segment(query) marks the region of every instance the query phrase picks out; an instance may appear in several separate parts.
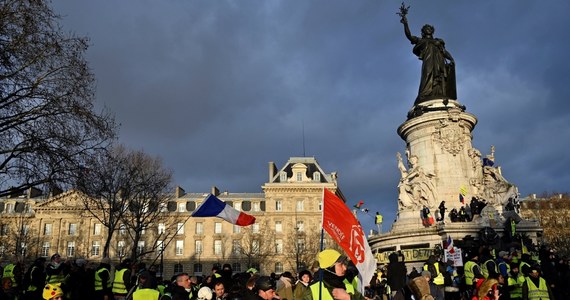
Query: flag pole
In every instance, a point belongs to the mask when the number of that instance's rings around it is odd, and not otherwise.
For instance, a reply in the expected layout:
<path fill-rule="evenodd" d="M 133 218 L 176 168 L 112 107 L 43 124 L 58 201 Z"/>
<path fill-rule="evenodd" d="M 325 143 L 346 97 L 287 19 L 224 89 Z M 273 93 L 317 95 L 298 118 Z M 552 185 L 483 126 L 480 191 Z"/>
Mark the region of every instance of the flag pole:
<path fill-rule="evenodd" d="M 322 204 L 321 222 L 321 227 L 320 248 L 320 252 L 322 252 L 324 247 L 324 226 L 323 221 L 324 223 L 325 199 L 324 195 L 325 191 L 325 188 L 323 188 L 322 197 L 323 206 Z M 319 299 L 317 300 L 322 300 L 322 296 L 323 278 L 323 269 L 322 269 L 319 264 L 319 273 L 318 277 L 319 287 Z"/>

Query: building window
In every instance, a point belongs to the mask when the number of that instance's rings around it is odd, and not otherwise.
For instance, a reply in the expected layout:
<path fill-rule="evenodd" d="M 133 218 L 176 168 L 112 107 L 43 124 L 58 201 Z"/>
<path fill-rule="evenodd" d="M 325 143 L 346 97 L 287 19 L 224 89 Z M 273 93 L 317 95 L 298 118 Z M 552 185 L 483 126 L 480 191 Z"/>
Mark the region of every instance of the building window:
<path fill-rule="evenodd" d="M 321 179 L 321 175 L 320 172 L 314 172 L 313 175 L 313 180 L 315 181 L 319 181 L 320 183 Z"/>
<path fill-rule="evenodd" d="M 71 223 L 69 224 L 68 233 L 70 235 L 76 235 L 77 233 L 77 224 L 75 223 Z"/>
<path fill-rule="evenodd" d="M 177 226 L 177 234 L 180 235 L 184 234 L 184 223 L 178 223 Z"/>
<path fill-rule="evenodd" d="M 117 248 L 117 255 L 120 257 L 125 257 L 126 253 L 125 245 L 125 241 L 118 241 Z"/>
<path fill-rule="evenodd" d="M 93 235 L 101 235 L 102 228 L 102 224 L 98 223 L 96 224 L 94 224 L 93 233 Z"/>
<path fill-rule="evenodd" d="M 252 226 L 252 233 L 254 234 L 258 234 L 260 229 L 259 225 L 258 223 L 254 223 Z"/>
<path fill-rule="evenodd" d="M 145 251 L 145 241 L 138 241 L 137 246 L 137 253 L 138 255 L 142 255 Z"/>
<path fill-rule="evenodd" d="M 23 236 L 27 236 L 30 230 L 30 225 L 26 224 L 24 225 L 23 225 L 21 229 L 21 233 Z"/>
<path fill-rule="evenodd" d="M 204 231 L 203 224 L 202 222 L 197 222 L 196 224 L 196 228 L 195 233 L 198 235 L 202 235 Z"/>
<path fill-rule="evenodd" d="M 275 253 L 278 254 L 282 254 L 283 252 L 283 241 L 282 239 L 279 239 L 275 240 Z"/>
<path fill-rule="evenodd" d="M 233 225 L 233 233 L 240 233 L 241 231 L 241 226 L 235 225 Z"/>
<path fill-rule="evenodd" d="M 275 221 L 275 232 L 278 232 L 279 233 L 283 231 L 282 222 L 280 221 Z"/>
<path fill-rule="evenodd" d="M 239 273 L 242 272 L 241 269 L 241 264 L 239 263 L 234 263 L 233 262 L 232 267 L 233 272 Z"/>
<path fill-rule="evenodd" d="M 184 253 L 184 241 L 182 240 L 177 240 L 176 243 L 176 255 L 179 256 L 183 255 Z"/>
<path fill-rule="evenodd" d="M 275 210 L 278 211 L 282 211 L 282 201 L 280 200 L 276 200 L 275 205 Z"/>
<path fill-rule="evenodd" d="M 298 239 L 297 240 L 297 251 L 305 251 L 305 240 L 300 238 Z"/>
<path fill-rule="evenodd" d="M 183 265 L 179 263 L 178 263 L 174 265 L 174 273 L 177 274 L 184 272 Z"/>
<path fill-rule="evenodd" d="M 283 271 L 283 266 L 282 262 L 276 262 L 275 265 L 275 273 L 282 273 Z"/>
<path fill-rule="evenodd" d="M 220 240 L 214 240 L 214 255 L 222 255 L 222 241 Z"/>
<path fill-rule="evenodd" d="M 158 234 L 160 235 L 165 233 L 165 230 L 166 228 L 164 223 L 159 223 L 158 226 Z"/>
<path fill-rule="evenodd" d="M 178 203 L 178 212 L 186 212 L 186 210 L 185 203 Z"/>
<path fill-rule="evenodd" d="M 252 202 L 252 211 L 257 212 L 261 211 L 260 210 L 260 203 L 258 202 Z"/>
<path fill-rule="evenodd" d="M 25 204 L 24 209 L 24 213 L 30 213 L 32 212 L 31 205 L 29 204 Z"/>
<path fill-rule="evenodd" d="M 304 221 L 297 221 L 296 224 L 296 228 L 297 232 L 304 232 Z"/>
<path fill-rule="evenodd" d="M 252 247 L 251 252 L 255 254 L 259 254 L 260 250 L 260 244 L 259 240 L 252 240 L 252 245 L 251 243 Z"/>
<path fill-rule="evenodd" d="M 280 175 L 280 182 L 285 183 L 283 182 L 287 182 L 287 173 L 285 172 L 281 172 Z"/>
<path fill-rule="evenodd" d="M 5 236 L 7 236 L 9 233 L 9 224 L 1 224 L 0 229 L 0 235 Z"/>
<path fill-rule="evenodd" d="M 232 243 L 232 253 L 235 254 L 240 254 L 241 252 L 241 240 L 233 240 Z M 235 269 L 234 270 L 235 272 Z"/>
<path fill-rule="evenodd" d="M 195 275 L 201 275 L 202 273 L 202 264 L 200 263 L 195 263 L 193 266 L 194 271 L 193 269 Z"/>
<path fill-rule="evenodd" d="M 44 242 L 42 246 L 41 252 L 41 256 L 44 257 L 48 257 L 50 254 L 50 242 Z"/>
<path fill-rule="evenodd" d="M 302 173 L 303 172 L 297 172 L 296 175 L 296 179 L 298 182 L 302 181 L 303 178 Z"/>
<path fill-rule="evenodd" d="M 203 245 L 201 240 L 196 240 L 195 243 L 195 253 L 200 254 L 203 252 Z"/>
<path fill-rule="evenodd" d="M 126 233 L 126 231 L 127 229 L 125 224 L 120 224 L 119 229 L 119 234 L 121 235 L 125 235 Z"/>
<path fill-rule="evenodd" d="M 7 203 L 6 206 L 6 213 L 14 213 L 14 207 L 15 207 L 14 203 Z"/>
<path fill-rule="evenodd" d="M 234 208 L 239 211 L 241 211 L 241 202 L 235 202 L 234 204 Z"/>
<path fill-rule="evenodd" d="M 73 241 L 69 241 L 67 245 L 67 256 L 70 257 L 74 257 L 75 253 L 75 242 Z"/>
<path fill-rule="evenodd" d="M 304 201 L 302 200 L 297 200 L 296 203 L 296 211 L 304 211 Z"/>
<path fill-rule="evenodd" d="M 215 234 L 221 234 L 222 232 L 222 223 L 220 222 L 215 222 L 215 226 L 214 231 Z"/>
<path fill-rule="evenodd" d="M 93 241 L 92 243 L 91 256 L 99 256 L 100 254 L 100 249 L 101 245 L 100 241 Z"/>
<path fill-rule="evenodd" d="M 318 211 L 322 211 L 323 203 L 322 198 L 320 201 L 319 199 L 318 206 Z"/>
<path fill-rule="evenodd" d="M 52 234 L 52 226 L 54 225 L 50 224 L 44 224 L 44 228 L 43 233 L 44 236 L 51 236 Z"/>
<path fill-rule="evenodd" d="M 164 248 L 163 250 L 163 245 L 164 245 L 162 240 L 158 240 L 160 241 L 157 241 L 156 245 L 156 249 L 159 255 L 162 251 L 163 253 Z"/>

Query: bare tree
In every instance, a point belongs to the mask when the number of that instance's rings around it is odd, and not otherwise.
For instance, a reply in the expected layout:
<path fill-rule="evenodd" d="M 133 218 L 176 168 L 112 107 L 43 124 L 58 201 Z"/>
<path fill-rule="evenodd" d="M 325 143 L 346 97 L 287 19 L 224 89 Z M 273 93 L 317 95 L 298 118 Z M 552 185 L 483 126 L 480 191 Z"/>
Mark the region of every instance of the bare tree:
<path fill-rule="evenodd" d="M 257 227 L 253 225 L 242 228 L 241 246 L 239 250 L 243 256 L 247 259 L 247 266 L 250 267 L 255 264 L 260 265 L 265 263 L 268 259 L 268 258 L 274 254 L 274 235 L 270 232 L 268 222 L 260 220 Z"/>
<path fill-rule="evenodd" d="M 83 199 L 87 211 L 88 211 L 107 228 L 108 234 L 103 250 L 103 256 L 108 256 L 113 234 L 121 226 L 126 227 L 120 230 L 129 235 L 131 254 L 136 259 L 136 245 L 141 239 L 141 234 L 144 229 L 150 228 L 152 224 L 159 221 L 166 207 L 168 198 L 167 191 L 169 189 L 172 175 L 171 171 L 164 168 L 161 161 L 157 158 L 153 158 L 141 151 L 135 151 L 129 150 L 122 146 L 116 146 L 109 151 L 92 158 L 83 174 L 78 182 L 78 186 L 86 195 Z"/>
<path fill-rule="evenodd" d="M 0 253 L 3 259 L 11 259 L 18 262 L 23 262 L 37 256 L 38 247 L 39 241 L 38 237 L 39 235 L 32 226 L 32 217 L 29 213 L 21 211 L 17 211 L 10 216 L 4 216 L 0 222 L 0 246 L 2 249 L 2 253 Z"/>
<path fill-rule="evenodd" d="M 106 147 L 108 141 L 114 138 L 115 125 L 113 117 L 106 112 L 96 113 L 94 109 L 94 78 L 84 57 L 88 44 L 88 39 L 64 33 L 58 24 L 59 16 L 55 14 L 45 1 L 25 1 L 9 0 L 0 2 L 0 197 L 35 186 L 59 184 L 70 185 L 74 183 L 75 176 L 83 162 L 96 149 Z"/>

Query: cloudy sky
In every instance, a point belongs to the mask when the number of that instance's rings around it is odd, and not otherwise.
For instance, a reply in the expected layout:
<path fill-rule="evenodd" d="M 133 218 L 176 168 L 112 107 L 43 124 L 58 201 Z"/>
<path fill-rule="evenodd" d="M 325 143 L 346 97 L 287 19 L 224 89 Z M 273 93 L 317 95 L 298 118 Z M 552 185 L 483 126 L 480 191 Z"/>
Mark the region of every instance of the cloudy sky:
<path fill-rule="evenodd" d="M 324 0 L 162 1 L 58 0 L 53 3 L 55 11 L 63 16 L 61 23 L 64 29 L 91 39 L 87 57 L 97 79 L 97 104 L 112 109 L 120 125 L 120 143 L 162 158 L 166 166 L 174 170 L 175 182 L 189 192 L 208 192 L 213 185 L 230 192 L 260 192 L 268 177 L 268 161 L 274 161 L 280 169 L 291 156 L 314 156 L 326 172 L 338 171 L 340 187 L 351 205 L 362 199 L 369 210 L 383 212 L 389 224 L 395 217 L 399 174 L 394 153 L 404 151 L 405 144 L 396 133 L 417 95 L 421 63 L 412 53 L 412 46 L 405 37 L 397 14 L 401 1 L 359 0 Z M 495 146 L 496 163 L 502 167 L 504 177 L 518 186 L 521 195 L 548 192 L 568 192 L 570 163 L 567 147 L 570 143 L 570 72 L 568 35 L 570 2 L 564 0 L 548 1 L 418 1 L 405 1 L 411 6 L 408 18 L 412 33 L 419 36 L 421 25 L 428 23 L 436 26 L 435 36 L 445 40 L 447 49 L 455 57 L 459 100 L 479 121 L 473 133 L 473 145 L 485 155 Z M 361 213 L 360 218 L 367 231 L 373 228 L 372 218 Z"/>

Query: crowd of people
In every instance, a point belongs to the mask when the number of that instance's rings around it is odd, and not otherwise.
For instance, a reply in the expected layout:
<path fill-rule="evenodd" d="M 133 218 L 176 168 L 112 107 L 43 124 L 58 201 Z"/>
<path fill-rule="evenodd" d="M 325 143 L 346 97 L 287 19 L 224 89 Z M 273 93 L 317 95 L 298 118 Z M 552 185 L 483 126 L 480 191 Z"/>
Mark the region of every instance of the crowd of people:
<path fill-rule="evenodd" d="M 423 264 L 416 262 L 410 263 L 410 273 L 402 254 L 395 251 L 389 255 L 389 263 L 379 268 L 369 284 L 362 289 L 357 279 L 358 271 L 348 258 L 335 250 L 327 249 L 320 252 L 317 259 L 318 267 L 295 274 L 284 272 L 278 276 L 273 273 L 264 277 L 252 268 L 245 272 L 233 272 L 230 264 L 214 266 L 210 275 L 203 277 L 180 273 L 167 280 L 158 279 L 152 267 L 148 269 L 144 263 L 134 263 L 128 258 L 112 268 L 109 259 L 102 259 L 96 266 L 82 259 L 77 259 L 71 262 L 63 262 L 58 254 L 53 255 L 48 263 L 40 257 L 24 272 L 16 264 L 5 265 L 2 271 L 2 288 L 0 292 L 0 299 L 15 300 L 39 299 L 54 300 L 204 300 L 398 300 L 406 299 L 423 300 L 434 300 L 570 299 L 570 268 L 567 260 L 561 259 L 553 252 L 545 248 L 541 249 L 539 257 L 533 259 L 529 253 L 523 253 L 519 250 L 501 251 L 482 246 L 478 251 L 472 251 L 458 267 L 452 260 L 444 262 L 433 254 Z"/>
<path fill-rule="evenodd" d="M 367 293 L 368 297 L 386 300 L 417 299 L 456 300 L 497 300 L 509 299 L 514 300 L 543 299 L 570 299 L 570 287 L 567 283 L 570 279 L 570 269 L 568 260 L 558 257 L 555 252 L 543 247 L 535 258 L 528 253 L 522 253 L 521 249 L 512 249 L 499 251 L 488 247 L 482 247 L 477 251 L 473 251 L 465 257 L 464 262 L 461 266 L 456 266 L 453 261 L 443 262 L 432 254 L 418 271 L 414 266 L 409 274 L 402 256 L 395 252 L 389 256 L 389 262 L 373 280 Z"/>

